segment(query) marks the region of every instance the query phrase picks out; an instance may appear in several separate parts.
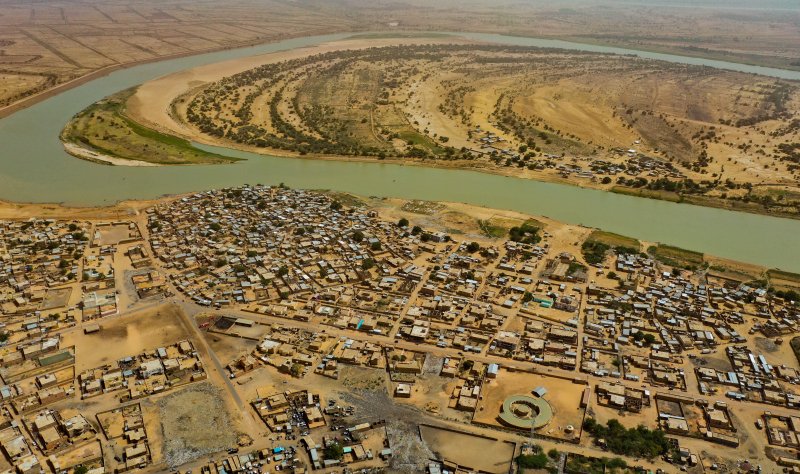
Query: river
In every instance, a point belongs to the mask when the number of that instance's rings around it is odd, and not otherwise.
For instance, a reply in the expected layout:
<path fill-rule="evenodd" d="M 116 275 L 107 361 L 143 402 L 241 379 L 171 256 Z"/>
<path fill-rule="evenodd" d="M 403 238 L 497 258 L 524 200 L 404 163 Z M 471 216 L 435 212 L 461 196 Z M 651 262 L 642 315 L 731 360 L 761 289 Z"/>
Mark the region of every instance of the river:
<path fill-rule="evenodd" d="M 72 157 L 64 151 L 58 135 L 71 116 L 97 100 L 121 90 L 176 71 L 229 59 L 296 48 L 344 38 L 351 34 L 338 34 L 288 40 L 276 43 L 187 57 L 140 65 L 115 72 L 64 92 L 0 120 L 0 199 L 18 202 L 61 202 L 72 205 L 109 205 L 124 199 L 148 199 L 160 196 L 249 183 L 275 184 L 283 182 L 292 187 L 335 190 L 364 195 L 461 202 L 546 216 L 563 222 L 591 226 L 645 240 L 661 242 L 736 260 L 800 272 L 800 221 L 721 210 L 620 195 L 576 187 L 460 170 L 447 170 L 393 164 L 329 161 L 272 157 L 213 147 L 203 147 L 228 155 L 247 158 L 244 162 L 220 166 L 118 167 L 99 165 Z M 558 41 L 495 35 L 458 33 L 470 38 L 507 44 L 565 48 L 639 56 L 676 62 L 696 64 L 799 80 L 800 72 Z"/>

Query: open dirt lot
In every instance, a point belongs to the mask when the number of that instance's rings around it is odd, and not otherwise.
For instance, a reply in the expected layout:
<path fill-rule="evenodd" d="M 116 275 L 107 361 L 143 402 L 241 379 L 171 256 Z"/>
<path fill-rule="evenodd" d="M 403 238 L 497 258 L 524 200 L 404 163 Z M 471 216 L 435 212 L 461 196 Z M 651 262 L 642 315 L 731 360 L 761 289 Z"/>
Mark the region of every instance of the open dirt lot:
<path fill-rule="evenodd" d="M 178 313 L 179 309 L 171 305 L 163 305 L 152 309 L 148 309 L 101 321 L 101 331 L 93 334 L 85 334 L 81 331 L 77 330 L 64 334 L 64 342 L 65 346 L 76 345 L 76 352 L 80 354 L 76 367 L 78 372 L 103 365 L 123 357 L 136 355 L 145 350 L 149 350 L 187 338 L 188 334 L 180 323 Z"/>
<path fill-rule="evenodd" d="M 484 383 L 482 397 L 477 406 L 473 422 L 493 426 L 504 427 L 498 419 L 504 399 L 514 395 L 530 395 L 533 390 L 539 387 L 544 387 L 549 392 L 543 397 L 551 406 L 553 413 L 553 417 L 549 424 L 539 430 L 540 433 L 556 438 L 568 438 L 563 429 L 570 425 L 577 429 L 582 425 L 584 410 L 579 408 L 582 394 L 586 386 L 558 378 L 502 370 L 495 379 Z"/>
<path fill-rule="evenodd" d="M 218 452 L 236 445 L 237 439 L 236 433 L 230 429 L 231 420 L 223 401 L 224 394 L 210 384 L 205 383 L 187 388 L 162 398 L 158 403 L 164 439 L 165 462 L 171 467 L 180 465 L 210 453 Z"/>
<path fill-rule="evenodd" d="M 515 449 L 513 444 L 491 440 L 464 433 L 424 425 L 419 428 L 423 439 L 428 445 L 441 459 L 457 463 L 463 466 L 489 473 L 505 473 L 509 471 L 511 462 Z"/>

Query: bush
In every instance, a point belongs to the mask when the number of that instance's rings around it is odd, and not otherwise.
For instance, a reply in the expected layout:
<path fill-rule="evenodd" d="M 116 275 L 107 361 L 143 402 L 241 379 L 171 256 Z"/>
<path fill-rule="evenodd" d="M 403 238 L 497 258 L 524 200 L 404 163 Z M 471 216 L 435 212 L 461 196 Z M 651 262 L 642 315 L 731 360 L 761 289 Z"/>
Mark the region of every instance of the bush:
<path fill-rule="evenodd" d="M 604 243 L 596 241 L 587 241 L 582 244 L 582 253 L 586 262 L 592 265 L 602 263 L 605 258 L 606 253 L 610 250 L 610 246 Z"/>
<path fill-rule="evenodd" d="M 641 425 L 636 428 L 627 429 L 615 419 L 609 420 L 605 426 L 599 424 L 592 418 L 588 418 L 584 421 L 583 428 L 596 439 L 604 439 L 608 448 L 614 453 L 634 457 L 643 457 L 651 459 L 667 452 L 669 447 L 667 440 L 663 431 L 659 430 L 651 430 Z"/>
<path fill-rule="evenodd" d="M 397 225 L 402 228 L 406 227 L 410 224 L 409 223 L 408 219 L 404 218 L 401 218 L 398 222 L 398 224 Z"/>
<path fill-rule="evenodd" d="M 527 455 L 519 455 L 516 459 L 518 466 L 523 469 L 542 469 L 547 467 L 549 461 L 546 455 L 542 453 Z"/>
<path fill-rule="evenodd" d="M 338 442 L 334 442 L 324 448 L 324 458 L 326 459 L 341 460 L 344 454 L 343 447 Z"/>
<path fill-rule="evenodd" d="M 541 236 L 539 236 L 539 228 L 524 222 L 523 226 L 513 227 L 509 230 L 509 236 L 512 241 L 530 244 L 536 244 L 541 241 Z"/>

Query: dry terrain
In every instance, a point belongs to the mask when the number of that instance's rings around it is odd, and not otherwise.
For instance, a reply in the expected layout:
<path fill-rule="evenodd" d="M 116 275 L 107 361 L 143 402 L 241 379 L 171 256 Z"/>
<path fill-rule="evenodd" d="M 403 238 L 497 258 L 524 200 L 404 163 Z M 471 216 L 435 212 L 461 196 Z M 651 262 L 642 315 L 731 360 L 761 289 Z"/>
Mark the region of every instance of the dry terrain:
<path fill-rule="evenodd" d="M 798 16 L 796 5 L 790 1 L 772 0 L 755 5 L 744 1 L 702 4 L 700 8 L 689 8 L 680 2 L 597 2 L 590 0 L 574 0 L 562 5 L 540 0 L 525 2 L 489 2 L 484 0 L 427 2 L 423 0 L 388 1 L 344 0 L 317 0 L 281 1 L 226 0 L 221 2 L 130 0 L 28 2 L 11 0 L 0 3 L 0 78 L 0 107 L 15 105 L 1 112 L 6 114 L 28 104 L 33 96 L 41 98 L 57 88 L 77 82 L 94 73 L 168 57 L 330 32 L 406 30 L 425 31 L 470 31 L 568 39 L 576 41 L 708 57 L 788 68 L 800 68 L 800 35 L 796 27 Z"/>

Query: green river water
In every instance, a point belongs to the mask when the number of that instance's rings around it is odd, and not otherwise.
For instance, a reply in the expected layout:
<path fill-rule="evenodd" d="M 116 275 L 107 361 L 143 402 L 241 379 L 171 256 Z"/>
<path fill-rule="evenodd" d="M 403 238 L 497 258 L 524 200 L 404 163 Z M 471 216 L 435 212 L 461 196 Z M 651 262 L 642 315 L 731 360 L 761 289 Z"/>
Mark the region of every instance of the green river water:
<path fill-rule="evenodd" d="M 146 199 L 160 196 L 250 183 L 276 184 L 283 182 L 293 187 L 342 191 L 363 195 L 461 202 L 546 216 L 563 222 L 591 226 L 645 240 L 666 243 L 719 256 L 800 273 L 800 220 L 777 218 L 626 196 L 569 186 L 460 170 L 448 170 L 380 163 L 358 163 L 272 157 L 207 146 L 203 148 L 248 160 L 230 165 L 141 168 L 105 166 L 74 158 L 65 153 L 57 136 L 71 116 L 105 96 L 163 75 L 188 68 L 234 58 L 307 46 L 351 36 L 340 34 L 289 40 L 271 44 L 188 57 L 141 65 L 115 72 L 55 96 L 0 121 L 0 199 L 19 202 L 61 202 L 73 205 L 109 205 L 124 199 Z M 800 72 L 558 41 L 483 34 L 457 33 L 462 36 L 498 43 L 636 55 L 653 59 L 715 67 L 790 79 L 800 80 Z"/>

